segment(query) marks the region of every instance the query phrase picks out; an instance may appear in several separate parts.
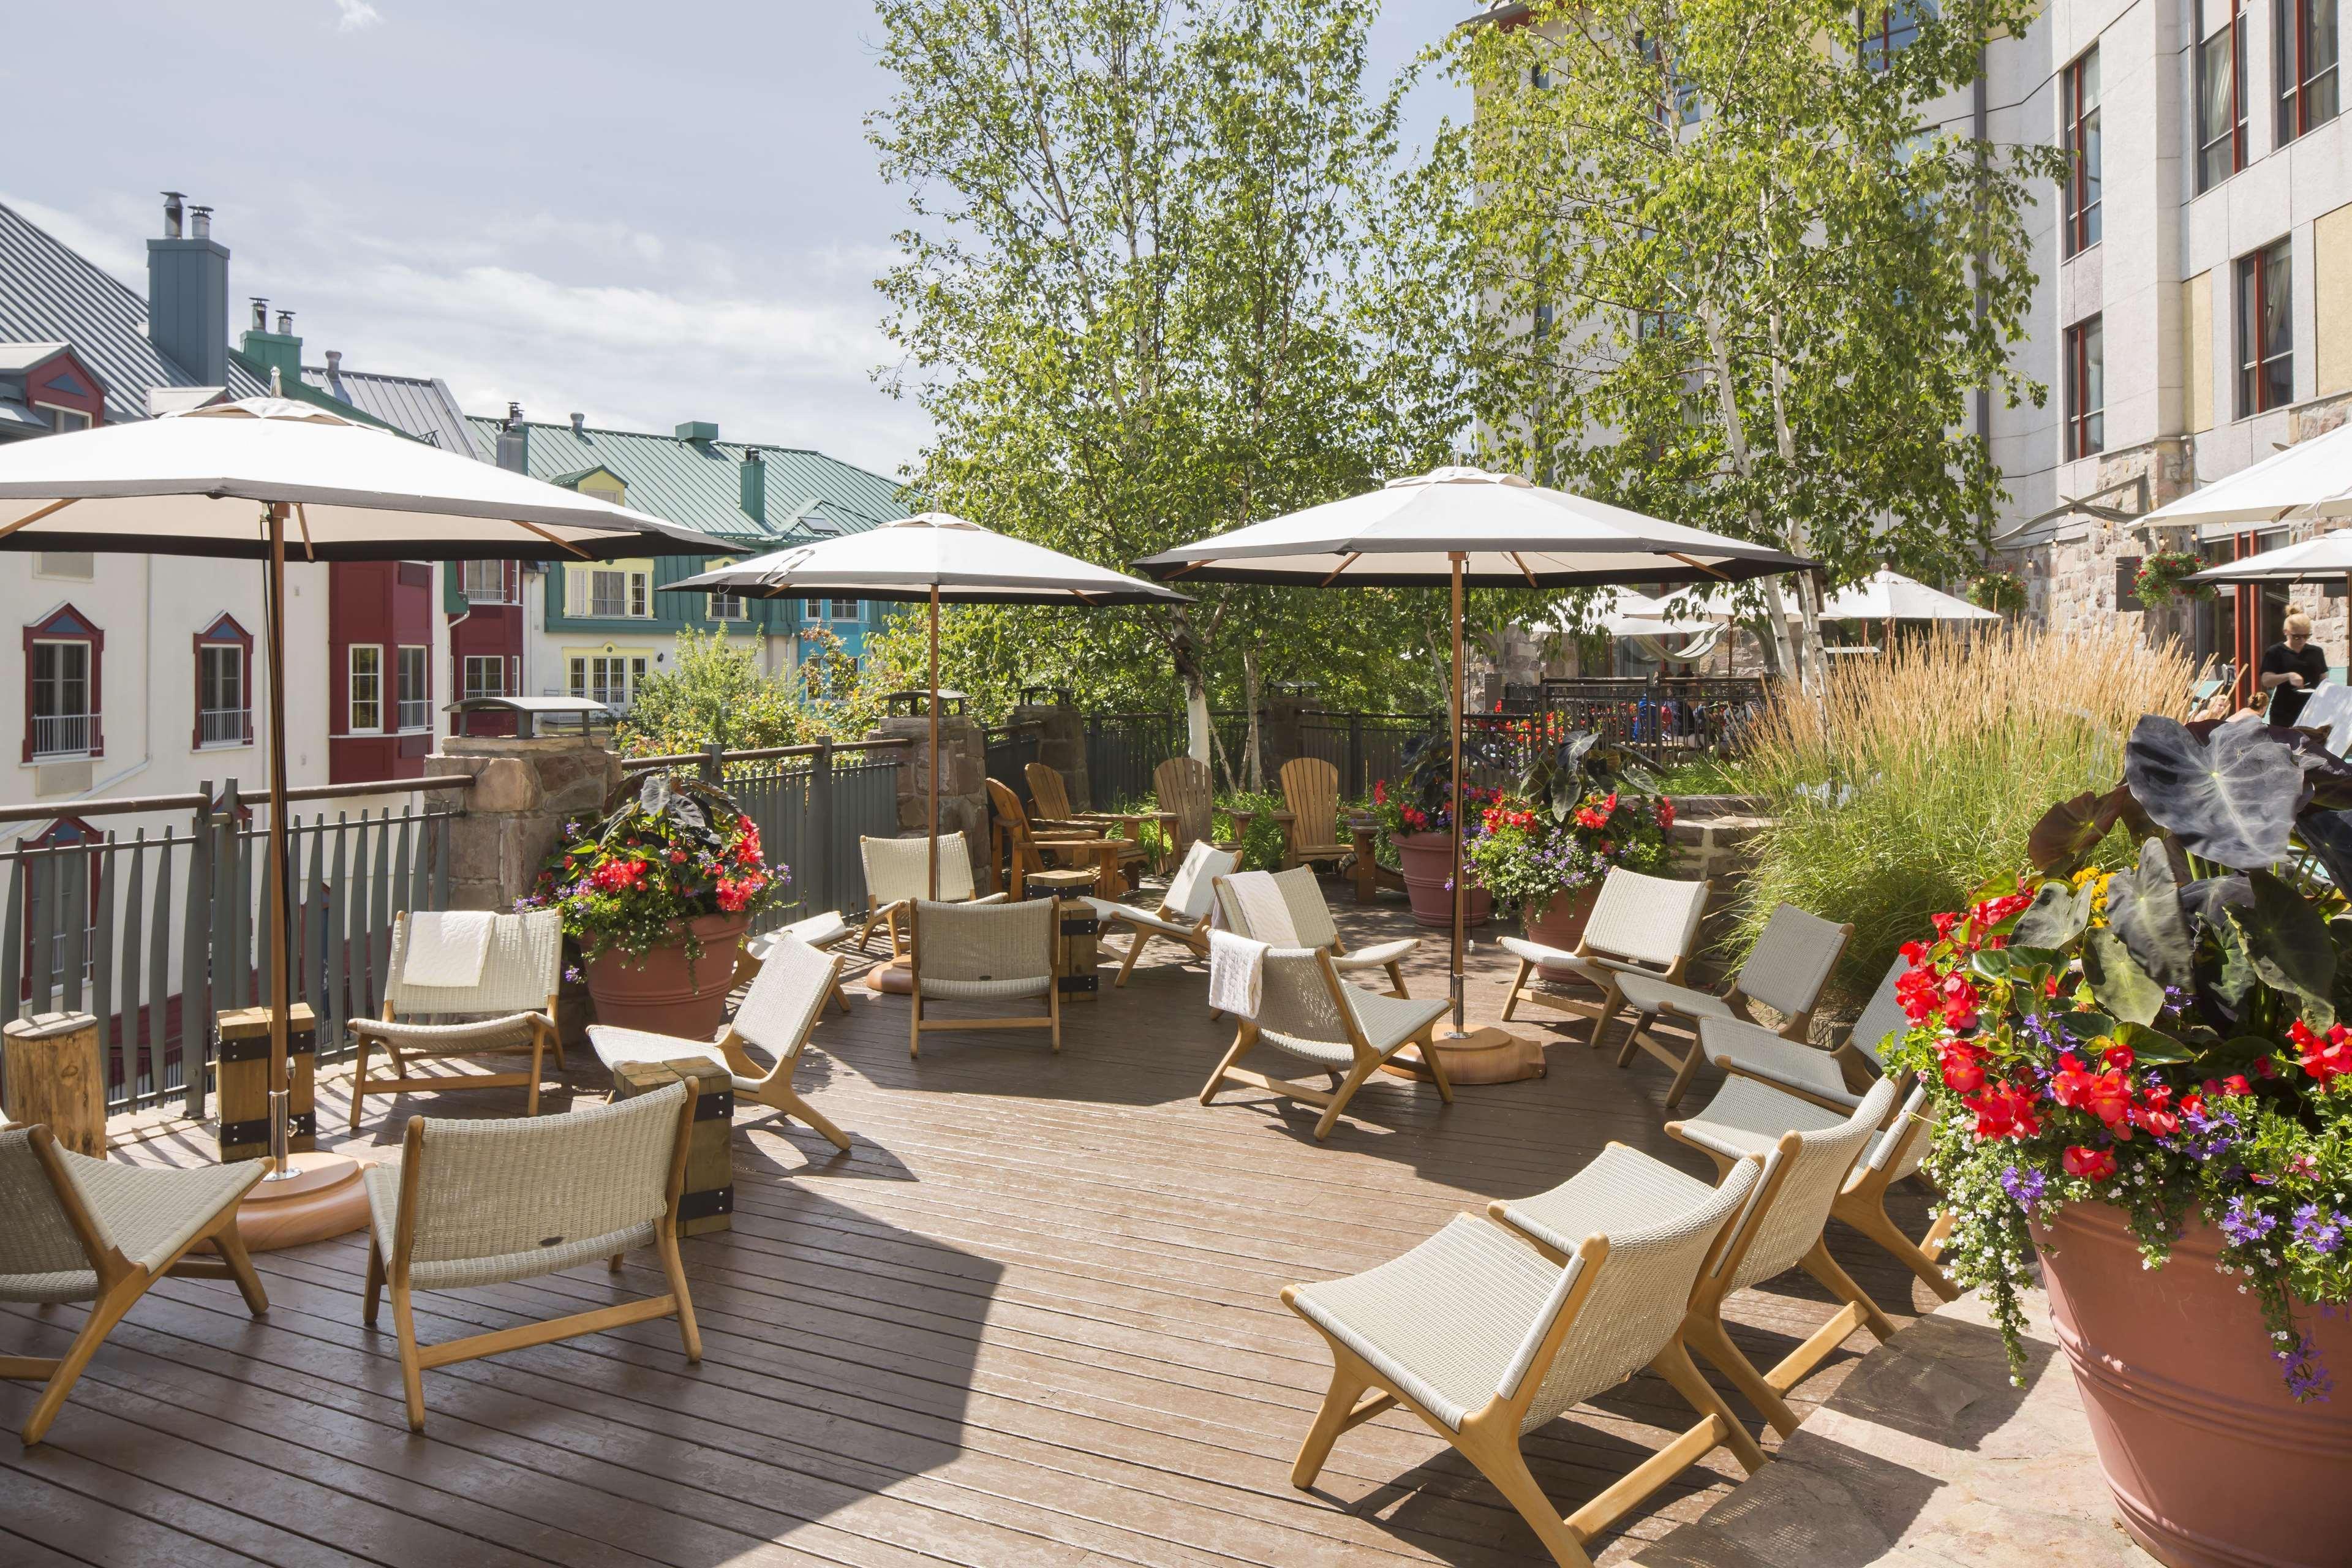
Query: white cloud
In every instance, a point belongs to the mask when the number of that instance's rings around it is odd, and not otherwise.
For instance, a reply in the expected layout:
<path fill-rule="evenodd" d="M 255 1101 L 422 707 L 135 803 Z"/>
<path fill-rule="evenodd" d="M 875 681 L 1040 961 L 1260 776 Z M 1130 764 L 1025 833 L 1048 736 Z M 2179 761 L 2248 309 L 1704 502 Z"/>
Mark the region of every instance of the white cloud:
<path fill-rule="evenodd" d="M 375 6 L 367 0 L 334 0 L 339 15 L 337 31 L 345 33 L 360 31 L 380 25 L 383 19 Z"/>

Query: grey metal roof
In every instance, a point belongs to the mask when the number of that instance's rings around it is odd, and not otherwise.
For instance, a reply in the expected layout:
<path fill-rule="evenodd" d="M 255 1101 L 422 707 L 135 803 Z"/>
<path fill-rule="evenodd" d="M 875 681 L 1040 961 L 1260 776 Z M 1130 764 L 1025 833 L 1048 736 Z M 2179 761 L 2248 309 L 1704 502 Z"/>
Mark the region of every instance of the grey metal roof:
<path fill-rule="evenodd" d="M 341 368 L 331 374 L 325 366 L 304 366 L 302 382 L 407 433 L 450 451 L 470 456 L 477 455 L 464 415 L 446 384 L 438 378 L 394 375 Z"/>
<path fill-rule="evenodd" d="M 151 387 L 199 385 L 197 376 L 164 355 L 147 337 L 147 305 L 142 295 L 79 255 L 5 204 L 0 204 L 0 342 L 66 342 L 103 382 L 110 421 L 149 417 L 148 392 Z M 232 397 L 265 396 L 267 385 L 232 362 L 228 379 Z"/>
<path fill-rule="evenodd" d="M 0 374 L 23 374 L 69 346 L 59 342 L 14 342 L 0 341 Z"/>

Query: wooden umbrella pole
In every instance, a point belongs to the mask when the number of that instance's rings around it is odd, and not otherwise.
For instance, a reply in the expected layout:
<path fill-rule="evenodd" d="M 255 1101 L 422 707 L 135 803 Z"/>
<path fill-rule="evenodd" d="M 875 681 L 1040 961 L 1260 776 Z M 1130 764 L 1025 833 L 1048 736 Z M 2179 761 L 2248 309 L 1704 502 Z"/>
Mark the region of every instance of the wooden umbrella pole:
<path fill-rule="evenodd" d="M 929 897 L 933 902 L 939 900 L 940 846 L 939 841 L 940 731 L 939 721 L 940 688 L 939 650 L 940 589 L 935 583 L 929 590 L 929 754 L 928 857 Z"/>
<path fill-rule="evenodd" d="M 1454 1034 L 1464 1034 L 1465 997 L 1465 894 L 1463 883 L 1463 847 L 1467 828 L 1464 811 L 1462 747 L 1464 719 L 1464 552 L 1452 552 L 1449 556 L 1451 566 L 1452 666 L 1449 690 L 1452 751 L 1452 931 L 1450 980 Z"/>
<path fill-rule="evenodd" d="M 288 852 L 286 742 L 284 693 L 285 627 L 285 504 L 273 502 L 267 510 L 269 548 L 267 587 L 268 688 L 269 815 L 268 865 L 271 929 L 269 1020 L 270 1073 L 270 1180 L 291 1177 L 289 1160 L 290 975 L 290 917 L 287 884 Z"/>

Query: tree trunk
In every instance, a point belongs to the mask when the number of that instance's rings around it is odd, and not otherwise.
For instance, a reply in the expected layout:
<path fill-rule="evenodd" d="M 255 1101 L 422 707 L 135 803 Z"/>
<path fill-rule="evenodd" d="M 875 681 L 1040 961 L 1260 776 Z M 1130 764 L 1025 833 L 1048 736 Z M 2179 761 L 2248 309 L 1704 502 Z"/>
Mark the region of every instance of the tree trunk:
<path fill-rule="evenodd" d="M 1184 678 L 1187 717 L 1187 755 L 1207 764 L 1212 759 L 1213 727 L 1207 691 L 1196 674 L 1187 672 Z"/>
<path fill-rule="evenodd" d="M 1244 697 L 1247 716 L 1246 751 L 1244 762 L 1245 789 L 1260 793 L 1265 788 L 1260 715 L 1260 682 L 1256 649 L 1253 647 L 1245 647 L 1243 653 Z"/>

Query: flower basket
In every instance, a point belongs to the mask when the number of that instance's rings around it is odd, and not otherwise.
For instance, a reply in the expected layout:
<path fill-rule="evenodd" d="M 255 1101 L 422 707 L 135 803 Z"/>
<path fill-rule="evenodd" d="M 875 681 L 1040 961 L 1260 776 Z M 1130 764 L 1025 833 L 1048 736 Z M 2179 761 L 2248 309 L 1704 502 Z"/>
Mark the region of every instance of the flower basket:
<path fill-rule="evenodd" d="M 714 913 L 674 927 L 668 938 L 636 956 L 614 946 L 584 963 L 586 984 L 599 1023 L 698 1039 L 711 1038 L 725 1020 L 741 941 L 751 923 L 748 915 Z"/>
<path fill-rule="evenodd" d="M 1539 906 L 1523 907 L 1520 919 L 1527 939 L 1547 947 L 1571 952 L 1580 943 L 1601 889 L 1597 880 L 1570 892 L 1556 895 Z M 1543 981 L 1554 984 L 1581 982 L 1584 977 L 1576 971 L 1559 965 L 1538 963 L 1538 971 Z"/>
<path fill-rule="evenodd" d="M 2152 608 L 2177 599 L 2201 601 L 2214 597 L 2213 584 L 2187 582 L 2190 575 L 2211 564 L 2192 552 L 2161 549 L 2144 558 L 2135 579 L 2134 595 L 2145 605 Z"/>

